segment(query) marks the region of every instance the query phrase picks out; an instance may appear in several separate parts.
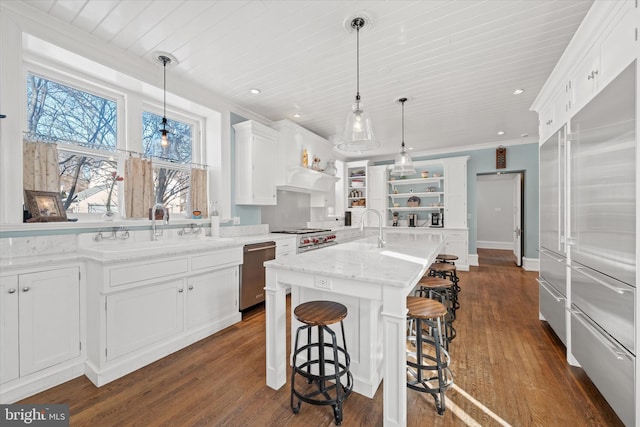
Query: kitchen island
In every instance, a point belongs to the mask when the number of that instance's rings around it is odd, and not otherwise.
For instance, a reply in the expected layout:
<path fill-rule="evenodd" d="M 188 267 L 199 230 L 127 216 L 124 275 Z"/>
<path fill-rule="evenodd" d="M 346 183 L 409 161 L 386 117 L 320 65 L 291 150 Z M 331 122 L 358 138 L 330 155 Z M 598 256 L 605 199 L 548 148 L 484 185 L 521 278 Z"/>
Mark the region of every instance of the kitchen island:
<path fill-rule="evenodd" d="M 381 380 L 385 379 L 383 394 L 385 426 L 406 426 L 406 296 L 410 293 L 445 244 L 444 239 L 439 235 L 418 233 L 403 230 L 385 232 L 386 247 L 378 248 L 376 236 L 369 237 L 296 256 L 266 262 L 266 373 L 268 386 L 277 390 L 285 384 L 289 373 L 288 356 L 286 352 L 286 288 L 291 287 L 291 308 L 307 300 L 322 299 L 337 301 L 347 305 L 349 314 L 345 320 L 345 331 L 354 379 L 354 391 L 372 398 Z M 292 317 L 292 339 L 299 323 Z"/>

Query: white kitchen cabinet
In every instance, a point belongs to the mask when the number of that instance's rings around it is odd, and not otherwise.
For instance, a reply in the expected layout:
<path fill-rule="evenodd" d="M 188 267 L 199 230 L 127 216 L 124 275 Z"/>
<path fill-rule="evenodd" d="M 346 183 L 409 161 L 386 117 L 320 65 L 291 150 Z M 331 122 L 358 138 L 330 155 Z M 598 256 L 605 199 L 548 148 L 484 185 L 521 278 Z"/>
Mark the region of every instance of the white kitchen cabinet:
<path fill-rule="evenodd" d="M 445 227 L 467 227 L 467 156 L 460 158 L 455 158 L 447 159 L 444 163 L 445 188 L 444 199 L 444 223 Z"/>
<path fill-rule="evenodd" d="M 187 306 L 186 310 L 187 316 L 187 328 L 191 329 L 214 322 L 218 319 L 232 316 L 239 311 L 239 299 L 238 294 L 239 290 L 238 281 L 238 268 L 226 268 L 201 275 L 191 277 L 187 279 Z"/>
<path fill-rule="evenodd" d="M 468 230 L 464 229 L 460 230 L 455 230 L 445 229 L 443 232 L 446 239 L 445 248 L 443 249 L 443 253 L 450 254 L 458 256 L 458 260 L 455 261 L 457 266 L 462 270 L 468 270 Z"/>
<path fill-rule="evenodd" d="M 56 365 L 80 356 L 80 288 L 78 267 L 67 268 L 19 274 L 2 278 L 1 285 L 0 342 L 2 343 L 0 368 L 0 383 L 4 383 Z"/>
<path fill-rule="evenodd" d="M 387 165 L 380 165 L 378 166 L 370 166 L 368 169 L 367 183 L 368 181 L 368 207 L 376 210 L 380 212 L 382 216 L 382 222 L 383 226 L 387 226 L 387 198 L 386 189 Z M 368 214 L 365 220 L 365 226 L 370 227 L 377 227 L 379 219 L 374 215 Z"/>
<path fill-rule="evenodd" d="M 101 386 L 242 320 L 238 307 L 239 277 L 239 266 L 242 262 L 242 246 L 237 246 L 188 251 L 175 255 L 158 255 L 150 259 L 144 255 L 115 262 L 111 259 L 91 258 L 87 261 L 88 279 L 87 341 L 88 355 L 86 374 L 95 385 Z M 164 265 L 172 266 L 169 270 L 161 269 Z"/>
<path fill-rule="evenodd" d="M 286 256 L 295 255 L 297 252 L 297 237 L 293 237 L 289 238 L 280 239 L 276 240 L 276 259 Z"/>
<path fill-rule="evenodd" d="M 18 289 L 18 275 L 12 275 L 14 276 L 0 277 L 0 384 L 18 378 L 20 374 L 19 369 L 19 323 L 18 319 L 19 313 L 18 300 L 19 296 Z"/>
<path fill-rule="evenodd" d="M 235 203 L 243 205 L 276 205 L 276 175 L 274 171 L 276 164 L 276 153 L 278 137 L 277 131 L 254 121 L 247 121 L 233 125 L 235 132 L 235 153 L 236 165 L 235 170 L 236 186 Z"/>
<path fill-rule="evenodd" d="M 345 162 L 345 196 L 346 203 L 345 210 L 352 212 L 352 226 L 359 226 L 361 217 L 364 209 L 368 208 L 368 178 L 369 160 L 363 161 Z"/>
<path fill-rule="evenodd" d="M 105 349 L 105 356 L 107 360 L 112 360 L 137 350 L 146 348 L 150 345 L 175 336 L 181 333 L 184 327 L 183 316 L 184 303 L 183 298 L 184 289 L 182 279 L 112 294 L 106 297 L 106 331 L 107 337 Z"/>

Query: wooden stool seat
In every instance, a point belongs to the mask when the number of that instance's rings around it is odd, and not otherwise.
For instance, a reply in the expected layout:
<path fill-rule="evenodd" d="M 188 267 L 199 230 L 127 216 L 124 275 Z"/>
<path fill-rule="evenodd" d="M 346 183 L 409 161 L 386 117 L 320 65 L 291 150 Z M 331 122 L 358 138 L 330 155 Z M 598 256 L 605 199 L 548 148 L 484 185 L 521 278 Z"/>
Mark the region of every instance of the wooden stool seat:
<path fill-rule="evenodd" d="M 423 276 L 418 283 L 421 287 L 430 288 L 444 288 L 452 286 L 452 284 L 450 280 L 439 277 L 431 276 Z"/>
<path fill-rule="evenodd" d="M 437 272 L 442 274 L 455 272 L 457 267 L 453 264 L 441 263 L 434 263 L 430 265 L 429 269 Z"/>
<path fill-rule="evenodd" d="M 340 322 L 347 317 L 347 308 L 342 304 L 330 301 L 311 301 L 298 305 L 294 310 L 294 315 L 297 320 L 308 325 L 315 326 L 321 326 L 328 325 Z"/>
<path fill-rule="evenodd" d="M 438 254 L 436 258 L 436 260 L 447 261 L 455 261 L 459 259 L 459 257 L 455 255 L 449 254 Z"/>
<path fill-rule="evenodd" d="M 431 319 L 444 316 L 447 314 L 447 308 L 441 303 L 432 299 L 409 296 L 407 299 L 408 317 L 419 319 Z"/>

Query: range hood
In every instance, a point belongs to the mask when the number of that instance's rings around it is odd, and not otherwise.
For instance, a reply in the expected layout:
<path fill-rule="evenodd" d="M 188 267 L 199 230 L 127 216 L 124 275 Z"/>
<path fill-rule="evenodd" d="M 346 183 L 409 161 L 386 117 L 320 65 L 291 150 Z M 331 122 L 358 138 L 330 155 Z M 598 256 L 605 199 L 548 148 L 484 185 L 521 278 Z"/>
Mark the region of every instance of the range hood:
<path fill-rule="evenodd" d="M 286 176 L 284 185 L 279 185 L 278 189 L 294 189 L 314 191 L 322 191 L 322 192 L 331 190 L 340 179 L 339 177 L 334 176 L 318 171 L 300 166 L 291 166 L 286 171 Z"/>

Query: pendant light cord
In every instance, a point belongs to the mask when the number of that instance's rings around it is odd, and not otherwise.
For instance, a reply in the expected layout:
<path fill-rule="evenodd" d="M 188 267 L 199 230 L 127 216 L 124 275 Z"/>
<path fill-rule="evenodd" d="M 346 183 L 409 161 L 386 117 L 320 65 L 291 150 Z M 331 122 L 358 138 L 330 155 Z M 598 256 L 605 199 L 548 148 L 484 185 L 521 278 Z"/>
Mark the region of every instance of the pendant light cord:
<path fill-rule="evenodd" d="M 358 23 L 358 25 L 356 29 L 357 33 L 357 62 L 356 66 L 357 70 L 357 88 L 356 101 L 358 102 L 360 101 L 359 86 L 359 39 L 360 23 Z"/>
<path fill-rule="evenodd" d="M 163 62 L 163 96 L 164 94 L 163 101 L 163 117 L 166 118 L 166 69 L 167 59 L 168 58 L 164 57 L 162 58 Z"/>

